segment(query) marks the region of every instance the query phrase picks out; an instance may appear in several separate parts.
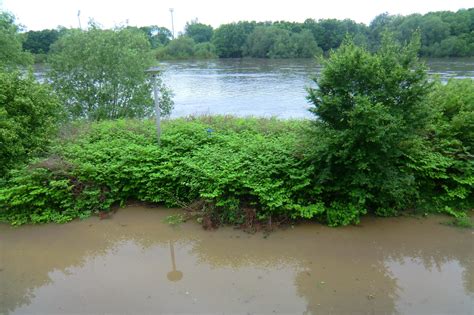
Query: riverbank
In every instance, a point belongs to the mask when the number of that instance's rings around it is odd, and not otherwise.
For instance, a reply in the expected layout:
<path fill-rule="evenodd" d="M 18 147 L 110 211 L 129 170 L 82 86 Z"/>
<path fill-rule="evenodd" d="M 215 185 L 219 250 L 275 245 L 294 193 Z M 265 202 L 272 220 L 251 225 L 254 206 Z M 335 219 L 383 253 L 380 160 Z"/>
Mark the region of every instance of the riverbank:
<path fill-rule="evenodd" d="M 102 220 L 96 217 L 71 222 L 66 225 L 49 224 L 37 226 L 30 225 L 14 228 L 0 223 L 2 258 L 0 264 L 1 288 L 0 313 L 14 314 L 37 313 L 229 313 L 302 313 L 306 311 L 313 313 L 434 313 L 469 314 L 474 302 L 472 232 L 439 224 L 450 220 L 445 216 L 384 218 L 364 217 L 359 225 L 333 229 L 317 223 L 305 223 L 266 235 L 262 233 L 250 234 L 228 227 L 213 231 L 204 231 L 194 220 L 173 227 L 164 222 L 167 216 L 182 213 L 182 210 L 157 208 L 135 204 L 119 210 L 110 218 Z"/>
<path fill-rule="evenodd" d="M 407 209 L 382 209 L 386 212 L 379 212 L 368 204 L 366 208 L 345 201 L 347 197 L 342 195 L 338 201 L 332 201 L 332 186 L 318 184 L 317 177 L 320 169 L 315 162 L 320 157 L 321 147 L 326 135 L 309 120 L 285 120 L 258 118 L 239 118 L 228 116 L 204 116 L 164 121 L 161 142 L 158 146 L 154 121 L 122 120 L 95 123 L 78 123 L 65 126 L 46 157 L 32 161 L 26 166 L 11 173 L 10 178 L 0 191 L 0 220 L 15 225 L 50 222 L 63 223 L 93 215 L 106 216 L 112 206 L 135 200 L 166 205 L 170 207 L 185 207 L 197 217 L 206 229 L 213 229 L 224 224 L 230 224 L 252 230 L 300 219 L 317 220 L 331 226 L 357 224 L 366 212 L 384 216 L 394 216 Z M 409 211 L 423 214 L 441 212 L 453 215 L 459 224 L 472 225 L 461 208 L 436 208 L 436 202 L 449 200 L 455 205 L 456 199 L 449 199 L 438 192 L 432 196 L 426 188 L 418 200 L 420 206 Z M 468 205 L 470 194 L 457 205 Z M 428 180 L 422 172 L 419 176 L 419 181 Z M 439 179 L 432 178 L 429 185 L 435 185 Z M 420 165 L 426 162 L 420 158 Z"/>

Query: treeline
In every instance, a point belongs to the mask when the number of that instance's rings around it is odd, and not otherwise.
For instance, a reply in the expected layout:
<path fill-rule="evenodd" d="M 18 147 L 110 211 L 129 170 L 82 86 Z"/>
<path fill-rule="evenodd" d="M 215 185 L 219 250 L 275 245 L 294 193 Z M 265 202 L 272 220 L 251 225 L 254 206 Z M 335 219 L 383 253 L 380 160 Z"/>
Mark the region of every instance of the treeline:
<path fill-rule="evenodd" d="M 356 44 L 362 45 L 374 52 L 380 46 L 381 34 L 385 31 L 393 32 L 395 38 L 402 43 L 408 42 L 414 32 L 419 31 L 421 36 L 421 48 L 419 54 L 426 57 L 462 57 L 474 55 L 474 8 L 453 12 L 447 11 L 431 12 L 424 15 L 414 14 L 406 16 L 383 14 L 376 16 L 368 26 L 351 20 L 324 19 L 318 20 L 308 19 L 302 23 L 281 21 L 277 22 L 253 22 L 244 21 L 222 25 L 216 29 L 209 25 L 193 21 L 187 23 L 184 32 L 174 39 L 171 32 L 167 28 L 158 26 L 130 27 L 142 31 L 148 39 L 158 59 L 223 58 L 240 58 L 244 57 L 267 58 L 308 58 L 321 54 L 327 54 L 331 50 L 338 48 L 346 36 L 351 37 Z M 48 53 L 50 45 L 68 30 L 61 28 L 56 30 L 30 31 L 24 34 L 24 49 L 40 56 L 39 61 Z"/>

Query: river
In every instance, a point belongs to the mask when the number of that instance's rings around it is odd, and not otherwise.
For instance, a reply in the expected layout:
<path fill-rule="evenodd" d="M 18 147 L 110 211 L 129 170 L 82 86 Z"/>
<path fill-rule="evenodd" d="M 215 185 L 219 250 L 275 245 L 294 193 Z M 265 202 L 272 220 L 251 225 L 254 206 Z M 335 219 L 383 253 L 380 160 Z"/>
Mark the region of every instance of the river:
<path fill-rule="evenodd" d="M 321 66 L 311 59 L 221 59 L 219 60 L 183 61 L 163 62 L 160 67 L 165 72 L 165 81 L 175 93 L 175 107 L 172 117 L 178 117 L 191 115 L 214 114 L 245 116 L 257 116 L 287 118 L 312 118 L 308 109 L 310 105 L 306 99 L 306 88 L 316 86 L 311 79 L 320 74 Z M 449 59 L 430 59 L 426 60 L 430 76 L 439 76 L 444 82 L 450 78 L 474 78 L 474 58 L 451 58 Z"/>
<path fill-rule="evenodd" d="M 384 218 L 364 217 L 360 226 L 331 228 L 315 223 L 306 223 L 274 231 L 267 235 L 263 233 L 250 234 L 228 227 L 206 232 L 195 222 L 187 222 L 175 227 L 163 223 L 164 218 L 179 211 L 136 204 L 120 210 L 107 220 L 94 217 L 65 224 L 32 225 L 15 228 L 0 224 L 0 314 L 150 314 L 173 313 L 278 313 L 295 314 L 307 313 L 416 314 L 472 314 L 474 303 L 474 232 L 440 224 L 450 218 L 437 216 L 425 218 Z"/>
<path fill-rule="evenodd" d="M 214 60 L 180 61 L 166 61 L 161 63 L 159 68 L 163 71 L 165 83 L 174 91 L 175 107 L 171 118 L 193 115 L 220 114 L 225 115 L 290 118 L 310 118 L 314 117 L 308 110 L 311 106 L 306 99 L 306 87 L 316 87 L 313 78 L 318 76 L 321 70 L 321 66 L 311 59 L 212 59 Z M 445 82 L 451 78 L 469 78 L 474 79 L 474 58 L 446 58 L 442 59 L 431 59 L 425 60 L 431 77 L 438 76 Z M 44 79 L 46 67 L 37 65 L 35 74 L 40 80 Z"/>

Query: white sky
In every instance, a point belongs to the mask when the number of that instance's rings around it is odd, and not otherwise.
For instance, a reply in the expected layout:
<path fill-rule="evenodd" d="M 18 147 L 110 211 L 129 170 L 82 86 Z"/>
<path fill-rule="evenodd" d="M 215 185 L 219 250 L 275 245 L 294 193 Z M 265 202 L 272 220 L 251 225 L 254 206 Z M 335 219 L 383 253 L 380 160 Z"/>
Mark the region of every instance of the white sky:
<path fill-rule="evenodd" d="M 243 20 L 270 21 L 281 20 L 302 22 L 307 18 L 319 19 L 324 18 L 350 19 L 368 24 L 377 15 L 384 12 L 406 15 L 413 13 L 425 13 L 432 11 L 448 10 L 453 11 L 474 6 L 474 2 L 470 0 L 339 0 L 273 0 L 269 1 L 253 0 L 216 0 L 114 0 L 0 0 L 0 8 L 14 14 L 17 18 L 17 22 L 25 26 L 27 30 L 39 30 L 47 28 L 55 28 L 60 25 L 67 27 L 78 27 L 77 11 L 81 10 L 81 20 L 83 28 L 91 17 L 106 28 L 127 23 L 138 26 L 151 25 L 159 25 L 171 29 L 171 21 L 169 8 L 174 8 L 175 33 L 182 31 L 186 22 L 196 18 L 201 22 L 217 27 L 221 24 Z"/>

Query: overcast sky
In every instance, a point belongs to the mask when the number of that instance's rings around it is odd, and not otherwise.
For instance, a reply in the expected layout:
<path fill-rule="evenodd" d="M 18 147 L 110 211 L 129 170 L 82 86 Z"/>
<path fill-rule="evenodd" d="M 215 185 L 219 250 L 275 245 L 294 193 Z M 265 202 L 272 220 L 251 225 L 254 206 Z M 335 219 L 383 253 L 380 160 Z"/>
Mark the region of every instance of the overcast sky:
<path fill-rule="evenodd" d="M 111 0 L 107 1 L 101 0 L 0 0 L 0 8 L 10 12 L 16 16 L 19 23 L 25 26 L 27 30 L 39 30 L 47 28 L 55 28 L 60 25 L 67 27 L 78 27 L 78 9 L 81 13 L 80 17 L 83 27 L 87 25 L 87 21 L 92 18 L 106 28 L 124 24 L 141 26 L 146 25 L 155 25 L 164 26 L 171 29 L 170 7 L 174 9 L 174 17 L 176 34 L 183 29 L 186 22 L 196 18 L 201 22 L 217 27 L 221 24 L 243 20 L 270 21 L 281 20 L 301 22 L 308 18 L 320 19 L 325 18 L 350 19 L 368 24 L 377 15 L 384 12 L 406 15 L 413 13 L 426 13 L 430 11 L 450 10 L 455 11 L 461 8 L 474 7 L 473 0 L 339 0 L 273 0 L 269 1 L 251 0 L 217 1 L 207 0 Z"/>

